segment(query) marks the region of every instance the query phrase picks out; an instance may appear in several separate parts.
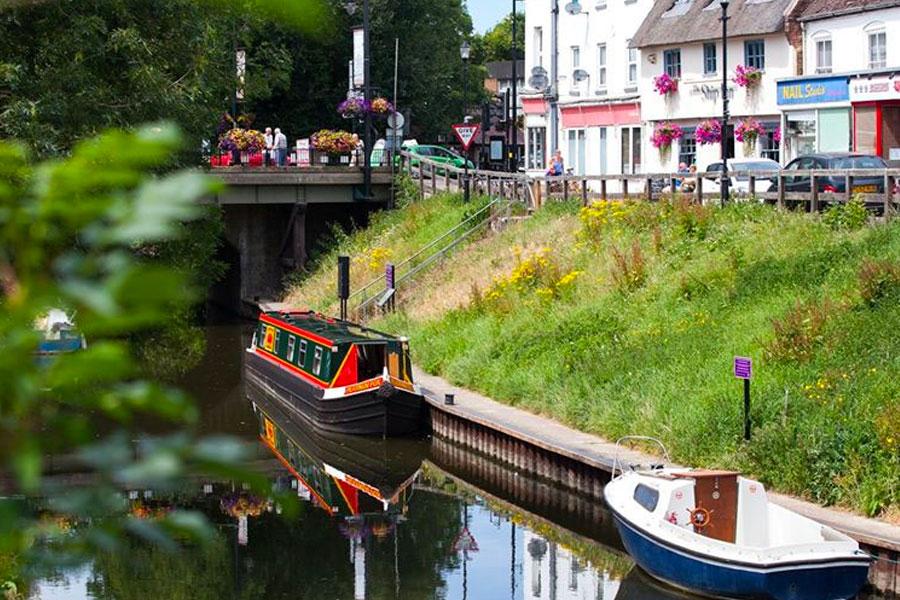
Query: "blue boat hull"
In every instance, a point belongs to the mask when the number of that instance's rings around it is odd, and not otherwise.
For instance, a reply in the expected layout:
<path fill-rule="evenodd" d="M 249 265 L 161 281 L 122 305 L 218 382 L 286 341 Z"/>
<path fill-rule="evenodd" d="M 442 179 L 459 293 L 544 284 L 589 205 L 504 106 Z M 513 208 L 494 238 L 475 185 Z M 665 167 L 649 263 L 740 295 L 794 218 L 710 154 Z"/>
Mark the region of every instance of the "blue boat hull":
<path fill-rule="evenodd" d="M 800 562 L 786 566 L 757 568 L 702 558 L 671 547 L 641 531 L 614 511 L 615 522 L 627 551 L 641 568 L 655 577 L 671 585 L 693 592 L 711 596 L 745 599 L 803 600 L 842 600 L 853 597 L 866 582 L 869 566 L 868 558 L 861 556 L 857 559 L 834 560 L 829 562 Z"/>

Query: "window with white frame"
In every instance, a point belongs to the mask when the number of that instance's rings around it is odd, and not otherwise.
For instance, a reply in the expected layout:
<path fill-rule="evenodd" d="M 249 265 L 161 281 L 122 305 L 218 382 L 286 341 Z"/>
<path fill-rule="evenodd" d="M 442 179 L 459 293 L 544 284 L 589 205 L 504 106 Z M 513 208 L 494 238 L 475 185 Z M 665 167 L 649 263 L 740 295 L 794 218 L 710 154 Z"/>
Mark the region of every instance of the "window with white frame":
<path fill-rule="evenodd" d="M 571 46 L 571 62 L 573 70 L 580 68 L 580 46 Z"/>
<path fill-rule="evenodd" d="M 864 28 L 868 41 L 868 64 L 870 69 L 881 68 L 886 67 L 886 37 L 885 26 L 883 22 L 872 22 Z"/>
<path fill-rule="evenodd" d="M 533 43 L 534 53 L 533 58 L 535 66 L 543 67 L 543 31 L 542 27 L 534 27 L 533 34 Z"/>
<path fill-rule="evenodd" d="M 814 36 L 815 48 L 815 58 L 816 62 L 815 69 L 816 73 L 832 73 L 832 40 L 831 35 L 825 32 L 821 32 Z"/>
<path fill-rule="evenodd" d="M 641 172 L 641 127 L 624 127 L 620 129 L 621 139 L 621 162 L 623 174 L 633 174 Z"/>
<path fill-rule="evenodd" d="M 628 60 L 627 83 L 630 85 L 636 85 L 638 77 L 638 52 L 637 48 L 631 47 L 631 40 L 627 40 L 627 56 Z"/>
<path fill-rule="evenodd" d="M 598 52 L 597 57 L 598 61 L 597 88 L 600 90 L 605 90 L 607 86 L 607 46 L 604 42 L 598 45 Z"/>

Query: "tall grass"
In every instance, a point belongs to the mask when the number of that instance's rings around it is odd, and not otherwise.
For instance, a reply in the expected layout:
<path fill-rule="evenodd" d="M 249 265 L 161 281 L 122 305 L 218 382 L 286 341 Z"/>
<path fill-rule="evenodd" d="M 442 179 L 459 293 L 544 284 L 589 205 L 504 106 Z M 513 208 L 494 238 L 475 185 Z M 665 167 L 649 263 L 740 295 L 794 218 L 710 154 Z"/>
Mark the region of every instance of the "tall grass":
<path fill-rule="evenodd" d="M 549 205 L 529 220 L 460 249 L 452 260 L 427 274 L 402 299 L 399 311 L 377 325 L 411 336 L 414 359 L 428 371 L 501 400 L 610 438 L 635 433 L 661 437 L 677 460 L 687 464 L 739 469 L 761 478 L 770 486 L 824 503 L 845 505 L 873 515 L 900 504 L 900 279 L 900 222 L 859 228 L 835 228 L 820 218 L 748 203 L 720 209 L 677 202 L 580 208 L 575 203 Z M 735 354 L 753 357 L 752 405 L 753 439 L 742 443 L 742 385 L 730 372 Z M 549 264 L 521 284 L 526 265 Z M 389 217 L 409 223 L 422 218 L 410 210 Z"/>

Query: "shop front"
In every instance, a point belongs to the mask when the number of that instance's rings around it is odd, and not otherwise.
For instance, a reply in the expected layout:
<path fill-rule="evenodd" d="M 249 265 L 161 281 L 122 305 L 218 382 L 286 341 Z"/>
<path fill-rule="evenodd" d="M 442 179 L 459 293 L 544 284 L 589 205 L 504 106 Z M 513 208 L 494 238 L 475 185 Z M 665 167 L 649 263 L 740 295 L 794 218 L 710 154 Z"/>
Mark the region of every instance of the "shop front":
<path fill-rule="evenodd" d="M 572 104 L 560 107 L 563 132 L 561 139 L 562 150 L 568 166 L 573 168 L 574 173 L 590 175 L 628 173 L 640 173 L 642 168 L 640 104 L 632 100 L 627 102 L 617 102 Z"/>
<path fill-rule="evenodd" d="M 534 175 L 544 173 L 547 167 L 549 156 L 555 149 L 548 149 L 548 103 L 544 97 L 522 97 L 522 110 L 524 114 L 525 136 L 525 168 L 528 173 Z"/>
<path fill-rule="evenodd" d="M 900 167 L 900 77 L 891 76 L 858 76 L 850 81 L 850 99 L 853 107 L 854 137 L 854 148 L 858 153 L 872 154 L 882 157 L 892 167 Z"/>
<path fill-rule="evenodd" d="M 782 80 L 777 83 L 778 104 L 782 111 L 781 136 L 783 164 L 800 155 L 821 152 L 847 152 L 853 148 L 853 123 L 848 76 L 832 77 L 805 77 Z"/>

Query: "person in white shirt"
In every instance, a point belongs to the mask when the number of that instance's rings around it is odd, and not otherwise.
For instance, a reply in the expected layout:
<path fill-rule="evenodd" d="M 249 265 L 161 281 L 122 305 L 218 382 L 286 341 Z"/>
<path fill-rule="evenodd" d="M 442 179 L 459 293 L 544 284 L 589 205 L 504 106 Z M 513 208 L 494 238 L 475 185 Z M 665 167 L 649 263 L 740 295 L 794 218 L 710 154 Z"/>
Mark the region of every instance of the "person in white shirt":
<path fill-rule="evenodd" d="M 271 164 L 274 157 L 273 149 L 274 147 L 274 139 L 271 127 L 266 127 L 264 135 L 265 139 L 266 149 L 264 157 L 265 159 L 265 164 Z"/>
<path fill-rule="evenodd" d="M 280 128 L 275 128 L 274 143 L 275 153 L 278 166 L 284 166 L 286 161 L 287 147 L 287 137 L 281 132 Z"/>

